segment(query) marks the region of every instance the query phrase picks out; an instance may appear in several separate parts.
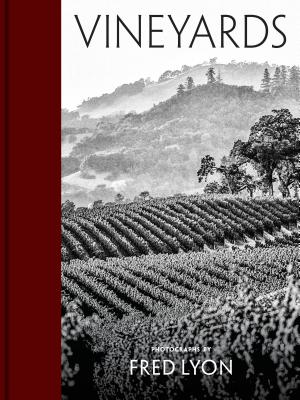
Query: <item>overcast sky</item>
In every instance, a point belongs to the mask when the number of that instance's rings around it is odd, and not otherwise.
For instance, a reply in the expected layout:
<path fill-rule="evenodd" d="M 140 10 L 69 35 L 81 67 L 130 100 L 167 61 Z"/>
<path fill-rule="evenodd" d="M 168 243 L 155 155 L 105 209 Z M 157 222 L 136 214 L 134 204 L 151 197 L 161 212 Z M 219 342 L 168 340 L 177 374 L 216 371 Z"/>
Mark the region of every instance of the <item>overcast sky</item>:
<path fill-rule="evenodd" d="M 84 99 L 112 91 L 121 84 L 132 82 L 140 78 L 150 77 L 156 80 L 162 72 L 168 69 L 179 69 L 183 64 L 192 65 L 198 64 L 213 57 L 218 57 L 218 62 L 241 61 L 253 61 L 292 65 L 300 65 L 300 0 L 250 0 L 246 2 L 239 0 L 103 0 L 62 0 L 62 106 L 73 110 Z M 243 47 L 244 28 L 243 17 L 246 13 L 259 15 L 267 21 L 270 31 L 266 44 L 255 49 L 236 48 L 228 40 L 225 49 L 220 49 L 220 14 L 229 14 L 235 17 L 238 25 L 232 35 L 239 44 Z M 164 32 L 155 34 L 156 41 L 167 46 L 163 49 L 148 49 L 148 14 L 171 14 L 178 26 L 182 25 L 187 14 L 192 14 L 182 35 L 182 49 L 177 48 L 177 36 L 168 18 L 155 21 L 155 28 L 162 28 Z M 142 48 L 139 48 L 126 32 L 122 32 L 120 48 L 116 48 L 115 35 L 116 27 L 114 23 L 117 13 L 133 31 L 137 33 L 138 21 L 138 14 L 142 14 Z M 208 38 L 198 38 L 192 49 L 188 48 L 202 14 L 204 15 L 217 48 L 212 49 Z M 84 30 L 89 34 L 98 14 L 102 15 L 89 48 L 86 47 L 73 14 L 78 14 Z M 276 44 L 283 39 L 272 27 L 272 19 L 279 14 L 285 14 L 286 18 L 278 21 L 278 26 L 287 35 L 287 44 L 279 49 L 272 48 L 272 43 Z M 111 48 L 105 49 L 105 14 L 110 14 Z M 262 24 L 253 23 L 249 38 L 254 41 L 264 36 Z"/>

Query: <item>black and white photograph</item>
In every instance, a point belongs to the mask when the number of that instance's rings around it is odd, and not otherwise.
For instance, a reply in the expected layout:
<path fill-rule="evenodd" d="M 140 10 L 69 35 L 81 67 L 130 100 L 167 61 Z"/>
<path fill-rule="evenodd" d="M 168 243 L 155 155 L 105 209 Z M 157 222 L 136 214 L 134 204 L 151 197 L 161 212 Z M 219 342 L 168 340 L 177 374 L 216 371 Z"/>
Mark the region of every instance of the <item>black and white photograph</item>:
<path fill-rule="evenodd" d="M 300 4 L 297 0 L 285 1 L 189 0 L 183 1 L 62 0 L 61 193 L 61 378 L 62 400 L 196 400 L 200 399 L 227 400 L 295 400 L 300 398 L 300 40 Z"/>

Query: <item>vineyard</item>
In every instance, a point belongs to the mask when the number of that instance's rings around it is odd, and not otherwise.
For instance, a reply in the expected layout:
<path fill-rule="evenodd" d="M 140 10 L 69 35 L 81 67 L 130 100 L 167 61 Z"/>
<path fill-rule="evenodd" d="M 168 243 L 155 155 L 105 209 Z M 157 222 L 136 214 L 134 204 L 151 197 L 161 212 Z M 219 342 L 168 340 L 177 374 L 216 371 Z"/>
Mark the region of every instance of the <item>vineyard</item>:
<path fill-rule="evenodd" d="M 252 250 L 258 258 L 259 269 L 263 272 L 263 266 L 271 272 L 269 276 L 278 276 L 273 280 L 285 286 L 274 300 L 271 295 L 257 296 L 249 285 L 238 290 L 234 297 L 215 298 L 211 306 L 204 305 L 185 315 L 177 317 L 170 314 L 135 319 L 132 315 L 122 319 L 85 317 L 74 303 L 70 303 L 62 321 L 63 346 L 62 371 L 63 399 L 78 399 L 77 395 L 80 390 L 90 399 L 107 400 L 124 399 L 162 400 L 203 399 L 226 400 L 233 399 L 243 400 L 256 399 L 269 400 L 298 399 L 300 390 L 299 363 L 300 288 L 299 283 L 299 251 L 287 249 L 288 255 L 284 257 L 284 249 L 278 249 L 277 260 L 269 250 Z M 179 369 L 182 359 L 186 360 L 186 374 L 149 376 L 136 373 L 133 377 L 129 375 L 130 359 L 138 360 L 143 359 L 162 363 L 164 359 L 172 360 Z M 209 376 L 201 374 L 194 376 L 189 360 L 195 363 L 208 357 L 216 362 L 232 360 L 233 375 L 222 375 L 216 374 Z M 294 272 L 294 279 L 290 274 L 284 284 L 281 278 L 284 274 L 281 268 L 280 256 L 285 265 L 290 257 L 289 272 Z M 189 350 L 159 352 L 151 350 L 155 346 L 181 347 Z M 245 251 L 237 256 L 241 260 L 249 256 Z M 193 350 L 195 344 L 200 350 L 199 354 Z M 263 279 L 263 274 L 257 271 L 257 276 Z M 209 354 L 204 351 L 207 345 L 210 349 Z"/>
<path fill-rule="evenodd" d="M 63 399 L 74 400 L 81 389 L 90 400 L 132 399 L 132 393 L 145 400 L 182 400 L 184 394 L 190 399 L 241 399 L 260 398 L 266 400 L 296 398 L 300 387 L 298 353 L 300 313 L 300 220 L 299 201 L 278 199 L 246 199 L 230 197 L 206 198 L 195 196 L 181 196 L 123 204 L 105 205 L 98 209 L 80 208 L 62 215 L 62 377 Z M 148 349 L 161 344 L 176 346 L 210 346 L 212 359 L 232 359 L 236 370 L 245 371 L 241 375 L 227 376 L 220 380 L 218 376 L 188 377 L 180 374 L 174 379 L 170 376 L 129 376 L 128 368 L 131 359 L 163 360 L 167 358 L 179 363 L 181 358 L 197 361 L 197 353 L 153 353 Z M 245 374 L 249 378 L 245 386 Z"/>
<path fill-rule="evenodd" d="M 181 196 L 123 204 L 108 205 L 96 210 L 81 208 L 71 213 L 62 216 L 62 261 L 67 262 L 73 259 L 87 260 L 91 258 L 101 259 L 160 254 L 173 254 L 216 249 L 223 247 L 230 249 L 234 247 L 260 246 L 300 244 L 299 222 L 299 202 L 295 200 L 271 199 L 211 198 L 202 198 L 198 196 Z"/>
<path fill-rule="evenodd" d="M 300 252 L 298 247 L 292 246 L 281 247 L 248 249 L 231 252 L 220 250 L 212 253 L 194 252 L 169 255 L 156 255 L 139 257 L 113 258 L 106 261 L 98 260 L 91 260 L 87 261 L 77 260 L 62 264 L 62 302 L 63 310 L 67 309 L 69 303 L 76 298 L 80 300 L 85 315 L 97 314 L 103 318 L 120 318 L 127 315 L 147 316 L 153 316 L 170 312 L 177 313 L 183 313 L 191 311 L 205 304 L 209 304 L 211 299 L 224 298 L 229 294 L 234 295 L 241 281 L 247 279 L 247 285 L 256 296 L 280 290 L 285 286 L 287 269 L 290 264 L 294 265 L 294 275 L 299 278 L 300 274 Z"/>

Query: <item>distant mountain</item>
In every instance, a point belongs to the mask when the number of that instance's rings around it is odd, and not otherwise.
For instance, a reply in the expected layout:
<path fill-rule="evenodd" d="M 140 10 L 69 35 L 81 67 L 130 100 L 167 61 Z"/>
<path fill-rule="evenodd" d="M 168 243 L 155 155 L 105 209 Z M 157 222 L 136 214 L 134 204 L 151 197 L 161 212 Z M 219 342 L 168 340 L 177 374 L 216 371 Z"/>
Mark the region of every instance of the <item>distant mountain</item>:
<path fill-rule="evenodd" d="M 142 93 L 146 86 L 144 79 L 141 79 L 133 83 L 124 84 L 116 88 L 115 91 L 109 94 L 107 93 L 99 97 L 90 98 L 82 102 L 82 103 L 78 108 L 81 114 L 86 113 L 92 112 L 99 109 L 106 109 L 115 108 L 118 102 L 124 100 L 124 98 L 133 97 L 138 95 Z M 107 111 L 103 113 L 107 115 Z"/>
<path fill-rule="evenodd" d="M 133 83 L 125 84 L 117 88 L 113 93 L 107 94 L 97 97 L 90 98 L 84 101 L 79 105 L 77 110 L 81 115 L 88 114 L 94 118 L 115 113 L 127 113 L 132 111 L 141 112 L 151 108 L 155 104 L 168 99 L 176 92 L 176 88 L 180 83 L 184 83 L 188 76 L 192 77 L 197 85 L 206 83 L 206 73 L 209 67 L 213 66 L 217 74 L 220 73 L 223 82 L 230 85 L 247 85 L 259 89 L 264 70 L 267 67 L 272 76 L 276 66 L 266 63 L 262 64 L 256 63 L 237 62 L 232 62 L 228 64 L 219 64 L 215 63 L 211 64 L 205 63 L 190 67 L 185 65 L 179 70 L 172 71 L 170 70 L 164 72 L 160 77 L 157 82 L 152 82 L 148 79 L 141 79 Z"/>
<path fill-rule="evenodd" d="M 74 158 L 80 160 L 80 170 L 62 179 L 68 191 L 68 198 L 72 200 L 72 188 L 76 189 L 77 203 L 86 204 L 96 197 L 106 199 L 113 199 L 114 194 L 121 192 L 131 199 L 145 189 L 155 196 L 164 196 L 182 192 L 191 193 L 201 189 L 196 173 L 202 157 L 206 154 L 211 154 L 218 159 L 229 152 L 235 140 L 248 138 L 251 126 L 263 115 L 271 113 L 272 109 L 288 108 L 295 116 L 299 116 L 299 102 L 287 96 L 275 96 L 256 91 L 250 86 L 238 86 L 216 83 L 197 86 L 178 95 L 175 88 L 170 99 L 161 102 L 147 111 L 139 113 L 133 112 L 123 115 L 99 118 L 97 132 L 75 144 L 70 154 L 71 160 L 65 159 L 64 172 L 75 165 Z"/>

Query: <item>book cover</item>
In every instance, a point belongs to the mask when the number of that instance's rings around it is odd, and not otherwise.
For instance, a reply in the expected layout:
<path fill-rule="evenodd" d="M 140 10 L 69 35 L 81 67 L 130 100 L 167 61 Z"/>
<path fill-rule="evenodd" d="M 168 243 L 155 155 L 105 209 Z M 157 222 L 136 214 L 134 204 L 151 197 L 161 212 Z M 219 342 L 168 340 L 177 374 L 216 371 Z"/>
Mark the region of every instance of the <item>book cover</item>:
<path fill-rule="evenodd" d="M 300 222 L 299 199 L 300 167 L 300 2 L 293 0 L 289 2 L 257 0 L 249 2 L 206 0 L 124 1 L 62 0 L 61 203 L 61 361 L 62 399 L 134 400 L 230 399 L 291 400 L 300 396 Z"/>

